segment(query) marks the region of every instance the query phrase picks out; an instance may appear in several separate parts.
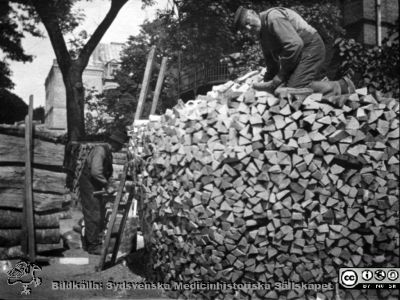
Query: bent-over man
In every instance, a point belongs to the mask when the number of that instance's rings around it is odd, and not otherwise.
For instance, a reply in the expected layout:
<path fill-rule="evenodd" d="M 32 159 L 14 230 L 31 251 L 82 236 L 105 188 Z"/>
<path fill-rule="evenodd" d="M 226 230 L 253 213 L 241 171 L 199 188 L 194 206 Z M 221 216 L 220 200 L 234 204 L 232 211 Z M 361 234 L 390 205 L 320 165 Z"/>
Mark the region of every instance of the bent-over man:
<path fill-rule="evenodd" d="M 235 12 L 234 24 L 237 30 L 246 30 L 260 39 L 261 46 L 264 56 L 267 69 L 264 79 L 264 83 L 254 85 L 254 89 L 261 89 L 272 93 L 281 85 L 291 88 L 310 88 L 315 92 L 320 92 L 326 95 L 338 95 L 354 92 L 354 86 L 350 79 L 344 78 L 337 81 L 321 81 L 321 72 L 325 59 L 325 46 L 321 38 L 316 29 L 309 25 L 301 16 L 291 9 L 280 7 L 271 8 L 259 14 L 252 10 L 241 7 Z"/>

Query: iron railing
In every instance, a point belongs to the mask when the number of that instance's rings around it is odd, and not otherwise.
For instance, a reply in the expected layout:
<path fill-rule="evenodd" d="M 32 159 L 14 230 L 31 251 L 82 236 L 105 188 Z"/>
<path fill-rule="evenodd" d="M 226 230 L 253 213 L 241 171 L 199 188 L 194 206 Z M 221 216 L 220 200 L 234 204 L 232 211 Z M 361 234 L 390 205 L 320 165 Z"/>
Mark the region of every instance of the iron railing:
<path fill-rule="evenodd" d="M 192 91 L 196 92 L 199 87 L 207 85 L 218 84 L 229 80 L 233 72 L 232 70 L 229 70 L 227 64 L 219 64 L 215 66 L 207 68 L 203 66 L 193 67 L 181 72 L 180 79 L 180 93 L 182 94 L 187 92 Z"/>

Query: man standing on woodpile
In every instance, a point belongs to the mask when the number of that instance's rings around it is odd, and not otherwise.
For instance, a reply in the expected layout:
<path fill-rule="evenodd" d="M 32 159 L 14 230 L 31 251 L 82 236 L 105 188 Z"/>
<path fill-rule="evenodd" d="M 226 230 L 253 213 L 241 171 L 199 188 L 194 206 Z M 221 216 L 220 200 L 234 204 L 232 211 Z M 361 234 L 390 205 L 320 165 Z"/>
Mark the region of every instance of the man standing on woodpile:
<path fill-rule="evenodd" d="M 316 29 L 309 25 L 301 16 L 291 9 L 280 7 L 271 8 L 259 14 L 252 10 L 241 7 L 239 7 L 235 13 L 234 22 L 235 28 L 239 30 L 245 30 L 254 35 L 259 37 L 267 68 L 263 83 L 254 84 L 254 89 L 263 90 L 274 93 L 278 87 L 284 86 L 290 88 L 299 89 L 308 88 L 315 92 L 322 93 L 327 96 L 332 95 L 340 95 L 354 92 L 354 85 L 350 79 L 346 77 L 336 81 L 321 81 L 321 70 L 325 60 L 325 46 L 321 38 Z"/>
<path fill-rule="evenodd" d="M 101 193 L 103 189 L 110 194 L 114 193 L 114 189 L 110 184 L 109 180 L 113 172 L 112 161 L 112 152 L 118 152 L 127 140 L 126 134 L 118 130 L 109 135 L 108 144 L 98 145 L 93 148 L 89 154 L 84 167 L 79 181 L 82 209 L 85 225 L 85 235 L 86 249 L 90 254 L 101 255 L 101 233 L 104 227 L 105 209 L 105 203 L 102 198 Z"/>

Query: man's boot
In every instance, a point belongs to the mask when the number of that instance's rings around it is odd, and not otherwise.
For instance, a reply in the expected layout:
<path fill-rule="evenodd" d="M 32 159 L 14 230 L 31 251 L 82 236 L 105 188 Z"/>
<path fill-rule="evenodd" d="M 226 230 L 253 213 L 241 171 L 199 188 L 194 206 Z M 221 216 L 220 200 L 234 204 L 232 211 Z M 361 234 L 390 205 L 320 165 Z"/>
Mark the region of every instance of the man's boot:
<path fill-rule="evenodd" d="M 342 94 L 351 94 L 355 93 L 356 89 L 354 84 L 352 80 L 349 77 L 345 76 L 343 78 L 339 80 L 339 83 L 342 79 L 345 83 L 346 84 L 342 83 L 345 87 L 341 87 L 342 89 Z M 347 87 L 347 91 L 346 89 Z M 348 93 L 345 93 L 346 92 Z"/>
<path fill-rule="evenodd" d="M 353 82 L 346 76 L 345 76 L 337 81 L 315 81 L 311 82 L 309 86 L 313 91 L 315 93 L 322 93 L 325 97 L 334 96 L 338 96 L 342 95 L 355 93 L 355 86 Z"/>

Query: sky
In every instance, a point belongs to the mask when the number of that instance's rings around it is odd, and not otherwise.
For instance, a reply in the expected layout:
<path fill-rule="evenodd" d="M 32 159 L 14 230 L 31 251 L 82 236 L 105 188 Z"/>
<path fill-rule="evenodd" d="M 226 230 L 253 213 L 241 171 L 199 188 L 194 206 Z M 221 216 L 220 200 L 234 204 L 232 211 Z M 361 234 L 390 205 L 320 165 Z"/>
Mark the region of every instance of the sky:
<path fill-rule="evenodd" d="M 28 103 L 29 95 L 33 95 L 34 99 L 34 107 L 45 106 L 45 88 L 44 83 L 55 57 L 53 49 L 42 24 L 41 29 L 45 34 L 45 38 L 37 38 L 28 36 L 21 42 L 26 53 L 34 56 L 32 63 L 9 62 L 12 73 L 12 79 L 16 86 L 12 91 Z M 161 9 L 167 7 L 169 0 L 156 0 L 156 5 L 147 8 L 143 10 L 141 0 L 129 0 L 121 10 L 111 26 L 109 28 L 101 41 L 102 43 L 117 42 L 125 43 L 130 35 L 135 35 L 139 33 L 140 27 L 144 20 L 149 19 L 154 19 L 157 9 Z M 84 12 L 86 16 L 85 22 L 75 31 L 78 32 L 84 28 L 89 34 L 95 30 L 109 9 L 110 4 L 110 0 L 95 0 L 91 1 L 80 1 L 79 6 Z"/>

